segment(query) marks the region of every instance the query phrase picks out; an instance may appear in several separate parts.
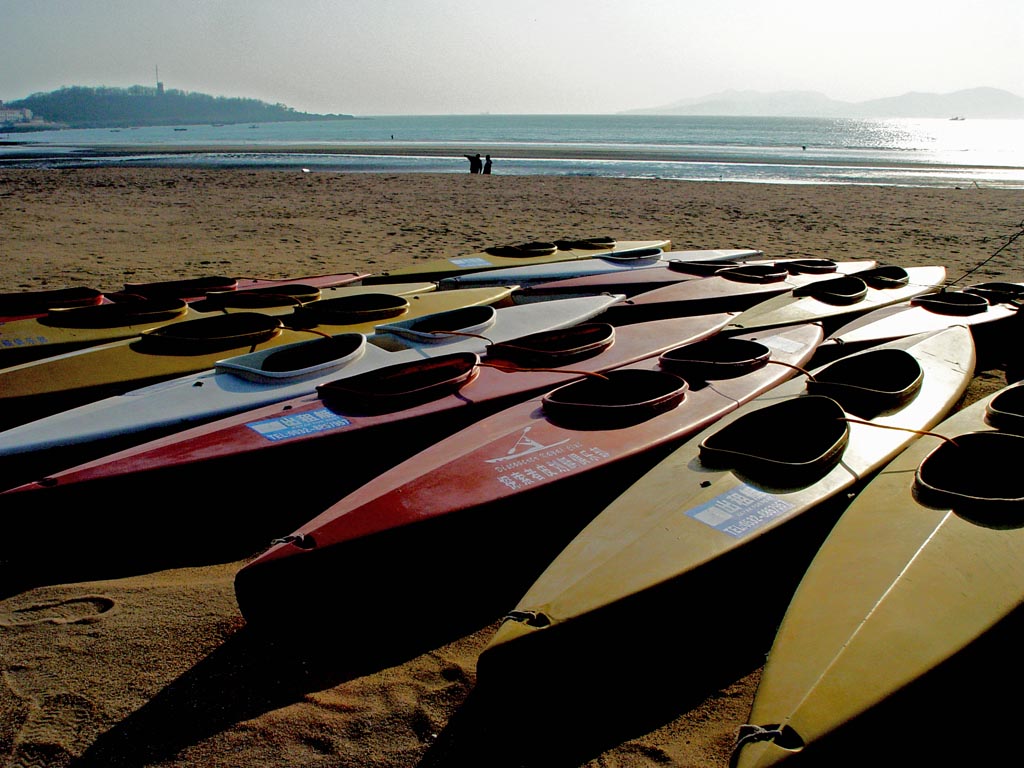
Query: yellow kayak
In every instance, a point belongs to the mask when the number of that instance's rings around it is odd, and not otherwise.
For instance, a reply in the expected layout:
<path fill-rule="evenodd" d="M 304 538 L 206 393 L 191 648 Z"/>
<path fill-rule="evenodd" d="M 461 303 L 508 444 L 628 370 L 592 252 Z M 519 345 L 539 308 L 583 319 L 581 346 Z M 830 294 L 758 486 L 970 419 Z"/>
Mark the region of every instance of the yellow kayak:
<path fill-rule="evenodd" d="M 136 338 L 145 331 L 175 323 L 220 314 L 244 311 L 279 316 L 291 315 L 296 307 L 316 301 L 385 291 L 390 295 L 403 296 L 434 291 L 437 285 L 428 281 L 389 284 L 386 288 L 348 285 L 324 288 L 303 284 L 292 284 L 239 291 L 228 291 L 208 294 L 206 298 L 190 302 L 174 297 L 142 298 L 135 300 L 63 309 L 54 309 L 42 316 L 15 320 L 0 324 L 0 367 L 7 367 L 110 342 Z"/>
<path fill-rule="evenodd" d="M 496 304 L 510 297 L 515 285 L 426 293 L 398 296 L 387 292 L 368 292 L 305 304 L 280 317 L 254 311 L 218 314 L 147 330 L 136 338 L 117 341 L 0 369 L 0 402 L 3 406 L 0 430 L 94 400 L 214 367 L 216 361 L 257 350 L 325 335 L 352 332 L 372 334 L 376 326 L 467 306 Z"/>
<path fill-rule="evenodd" d="M 930 334 L 922 334 L 871 348 L 793 378 L 731 412 L 683 444 L 606 506 L 544 570 L 495 634 L 477 663 L 480 682 L 494 676 L 504 684 L 534 673 L 545 683 L 544 696 L 554 695 L 560 683 L 570 688 L 598 680 L 609 690 L 641 681 L 650 696 L 668 694 L 674 681 L 699 678 L 705 670 L 758 654 L 764 640 L 766 647 L 802 571 L 820 544 L 834 512 L 827 505 L 844 503 L 846 492 L 883 467 L 946 416 L 966 390 L 977 362 L 970 330 L 956 326 Z M 849 591 L 856 572 L 862 578 L 859 563 L 829 581 L 822 593 L 825 611 Z"/>
<path fill-rule="evenodd" d="M 438 280 L 473 272 L 533 264 L 550 263 L 605 256 L 641 249 L 660 248 L 668 251 L 671 247 L 671 241 L 667 239 L 619 241 L 609 238 L 592 238 L 577 240 L 560 240 L 548 242 L 533 242 L 493 247 L 480 252 L 451 258 L 429 261 L 423 264 L 370 276 L 363 279 L 363 285 L 381 284 L 411 280 Z"/>
<path fill-rule="evenodd" d="M 1001 695 L 1011 683 L 1019 639 L 1019 624 L 1010 623 L 1024 599 L 1024 536 L 1019 515 L 1024 503 L 1019 475 L 1024 388 L 1018 383 L 992 394 L 959 411 L 915 443 L 878 474 L 843 514 L 811 563 L 781 623 L 755 695 L 748 725 L 742 729 L 735 757 L 740 768 L 767 768 L 804 753 L 816 765 L 836 765 L 828 756 L 835 749 L 853 764 L 866 764 L 879 757 L 878 744 L 891 744 L 896 729 L 904 758 L 887 749 L 894 765 L 1010 765 L 1017 760 L 1013 739 L 983 738 L 981 729 L 996 728 L 1002 713 L 1012 718 L 1017 708 L 1003 706 Z M 903 739 L 906 734 L 921 733 L 946 718 L 957 727 L 957 738 Z M 925 757 L 924 749 L 938 750 L 940 763 Z M 1004 750 L 999 760 L 981 749 Z M 1014 655 L 999 656 L 998 647 Z"/>

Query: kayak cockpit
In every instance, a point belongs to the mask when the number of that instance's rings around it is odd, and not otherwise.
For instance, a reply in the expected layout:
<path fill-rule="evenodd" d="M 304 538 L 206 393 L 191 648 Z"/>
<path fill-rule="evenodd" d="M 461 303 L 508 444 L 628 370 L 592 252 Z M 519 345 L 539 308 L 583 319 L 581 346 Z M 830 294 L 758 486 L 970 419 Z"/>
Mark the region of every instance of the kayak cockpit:
<path fill-rule="evenodd" d="M 408 341 L 423 344 L 434 344 L 455 341 L 467 336 L 480 336 L 497 321 L 497 313 L 494 307 L 489 305 L 475 305 L 427 315 L 395 323 L 378 325 L 375 329 L 375 335 L 383 336 L 392 335 Z"/>
<path fill-rule="evenodd" d="M 659 363 L 663 369 L 681 376 L 693 384 L 710 380 L 735 378 L 758 369 L 767 364 L 771 356 L 771 351 L 766 345 L 751 340 L 717 336 L 695 343 L 684 345 L 668 350 L 659 357 Z"/>
<path fill-rule="evenodd" d="M 475 353 L 465 352 L 388 366 L 328 382 L 317 387 L 317 394 L 327 407 L 339 413 L 362 413 L 373 414 L 390 413 L 433 401 L 458 391 L 476 378 L 479 372 L 479 357 Z"/>
<path fill-rule="evenodd" d="M 915 473 L 914 494 L 921 503 L 938 508 L 948 508 L 981 524 L 1020 527 L 1024 522 L 1019 515 L 1024 508 L 1024 480 L 1019 469 L 1024 461 L 1024 436 L 998 431 L 982 431 L 962 434 L 943 442 L 922 460 Z"/>
<path fill-rule="evenodd" d="M 734 470 L 764 485 L 775 487 L 799 487 L 815 482 L 837 465 L 849 441 L 849 427 L 843 407 L 832 398 L 819 395 L 808 395 L 780 402 L 746 414 L 704 439 L 699 446 L 700 462 L 710 468 Z"/>
<path fill-rule="evenodd" d="M 238 283 L 237 279 L 220 275 L 212 276 L 141 283 L 125 283 L 122 291 L 110 295 L 119 300 L 130 300 L 134 297 L 157 298 L 179 298 L 186 299 L 203 296 L 212 291 L 232 291 L 237 289 Z"/>
<path fill-rule="evenodd" d="M 302 284 L 289 284 L 277 286 L 270 286 L 234 291 L 220 291 L 208 293 L 205 298 L 192 302 L 193 309 L 201 312 L 232 309 L 255 309 L 294 306 L 301 306 L 320 299 L 322 294 L 320 289 L 314 286 Z"/>
<path fill-rule="evenodd" d="M 868 284 L 859 276 L 841 276 L 795 288 L 792 294 L 795 298 L 808 297 L 830 305 L 839 306 L 851 305 L 863 300 L 867 296 Z"/>
<path fill-rule="evenodd" d="M 522 368 L 560 366 L 591 357 L 611 347 L 615 338 L 615 327 L 607 323 L 582 323 L 568 328 L 534 333 L 507 341 L 487 345 L 485 349 L 488 363 L 503 363 Z"/>
<path fill-rule="evenodd" d="M 549 256 L 555 254 L 560 248 L 553 242 L 527 242 L 520 244 L 488 247 L 484 250 L 488 255 L 515 258 L 531 258 L 541 256 Z"/>
<path fill-rule="evenodd" d="M 263 314 L 252 312 L 241 312 L 184 321 L 148 330 L 142 333 L 139 339 L 132 343 L 132 348 L 141 353 L 163 355 L 198 355 L 215 353 L 219 351 L 257 345 L 280 335 L 283 325 L 279 319 Z"/>
<path fill-rule="evenodd" d="M 923 295 L 911 299 L 911 306 L 921 307 L 933 313 L 950 316 L 968 316 L 982 313 L 988 310 L 990 305 L 988 299 L 978 293 L 963 291 L 941 291 Z"/>
<path fill-rule="evenodd" d="M 105 297 L 101 291 L 87 287 L 71 287 L 67 288 L 31 291 L 0 293 L 0 318 L 11 318 L 25 316 L 43 315 L 53 309 L 83 307 L 99 305 Z"/>
<path fill-rule="evenodd" d="M 845 410 L 862 418 L 873 418 L 885 412 L 902 407 L 918 393 L 923 383 L 923 371 L 919 361 L 907 351 L 899 349 L 877 349 L 840 359 L 821 370 L 807 381 L 807 393 L 827 396 L 839 402 Z"/>
<path fill-rule="evenodd" d="M 636 424 L 673 409 L 683 401 L 689 388 L 688 382 L 680 377 L 664 371 L 637 369 L 619 369 L 600 374 L 591 374 L 582 379 L 556 388 L 542 398 L 543 411 L 554 423 L 576 429 L 608 429 L 625 427 Z"/>
<path fill-rule="evenodd" d="M 307 329 L 322 325 L 352 325 L 375 322 L 399 317 L 407 313 L 410 307 L 409 300 L 403 297 L 386 293 L 367 293 L 322 300 L 313 302 L 296 307 L 291 316 L 284 319 L 290 328 Z"/>
<path fill-rule="evenodd" d="M 343 368 L 362 358 L 366 349 L 366 335 L 352 332 L 311 339 L 226 359 L 217 362 L 214 367 L 216 373 L 230 374 L 244 379 L 261 383 L 276 383 L 295 382 L 314 377 L 322 376 Z"/>
<path fill-rule="evenodd" d="M 50 310 L 45 316 L 38 318 L 38 323 L 49 327 L 87 329 L 116 328 L 159 322 L 167 322 L 186 315 L 189 306 L 184 300 L 177 298 L 155 298 L 119 303 L 101 304 L 71 308 L 61 308 Z"/>

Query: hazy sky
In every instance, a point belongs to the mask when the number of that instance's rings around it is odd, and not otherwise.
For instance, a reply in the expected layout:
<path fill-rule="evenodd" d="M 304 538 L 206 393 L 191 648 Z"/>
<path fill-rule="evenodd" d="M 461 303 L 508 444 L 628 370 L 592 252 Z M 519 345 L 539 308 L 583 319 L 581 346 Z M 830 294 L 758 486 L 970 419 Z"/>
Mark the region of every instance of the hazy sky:
<path fill-rule="evenodd" d="M 838 100 L 859 101 L 916 91 L 945 92 L 980 86 L 1002 88 L 1024 96 L 1024 11 L 1022 0 L 863 0 L 831 3 L 815 0 L 320 0 L 0 0 L 0 101 L 73 85 L 125 87 L 156 84 L 156 67 L 166 88 L 282 103 L 301 111 L 361 115 L 491 113 L 607 113 L 659 105 L 729 89 L 818 91 Z"/>

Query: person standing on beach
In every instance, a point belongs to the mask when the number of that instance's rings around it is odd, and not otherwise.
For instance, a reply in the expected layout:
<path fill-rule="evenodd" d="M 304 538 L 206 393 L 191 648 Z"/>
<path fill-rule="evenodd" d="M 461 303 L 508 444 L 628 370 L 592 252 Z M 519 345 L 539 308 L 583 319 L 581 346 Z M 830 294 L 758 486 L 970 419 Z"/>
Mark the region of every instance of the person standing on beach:
<path fill-rule="evenodd" d="M 485 159 L 482 172 L 484 174 L 491 174 L 492 162 L 491 156 L 488 154 Z"/>
<path fill-rule="evenodd" d="M 468 155 L 464 156 L 470 161 L 470 174 L 477 174 L 481 173 L 482 163 L 480 155 L 476 154 L 477 155 Z"/>

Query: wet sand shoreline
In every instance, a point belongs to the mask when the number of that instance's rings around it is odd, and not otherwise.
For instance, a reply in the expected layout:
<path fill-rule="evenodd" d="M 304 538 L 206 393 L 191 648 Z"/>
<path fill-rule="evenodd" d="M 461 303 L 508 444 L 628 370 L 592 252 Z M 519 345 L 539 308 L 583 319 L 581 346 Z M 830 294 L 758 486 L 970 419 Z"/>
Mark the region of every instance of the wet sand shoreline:
<path fill-rule="evenodd" d="M 108 144 L 96 145 L 58 144 L 34 146 L 28 141 L 10 140 L 0 142 L 0 166 L 15 159 L 56 160 L 80 154 L 99 160 L 149 156 L 157 158 L 169 156 L 247 154 L 407 157 L 442 157 L 462 160 L 465 154 L 472 152 L 489 153 L 497 159 L 570 160 L 606 160 L 719 164 L 723 163 L 794 166 L 809 164 L 825 167 L 868 168 L 878 166 L 877 161 L 861 161 L 851 158 L 840 160 L 819 156 L 813 147 L 803 147 L 807 156 L 798 158 L 770 157 L 746 158 L 734 151 L 692 153 L 673 146 L 641 145 L 608 146 L 600 144 L 551 145 L 542 143 L 460 142 L 408 142 L 399 140 L 383 143 L 361 143 L 315 142 L 288 144 L 251 142 L 215 144 Z M 991 170 L 1005 167 L 989 164 L 958 166 L 935 162 L 887 160 L 885 167 L 949 170 L 957 168 Z M 3 146 L 19 147 L 19 152 L 4 153 Z"/>

